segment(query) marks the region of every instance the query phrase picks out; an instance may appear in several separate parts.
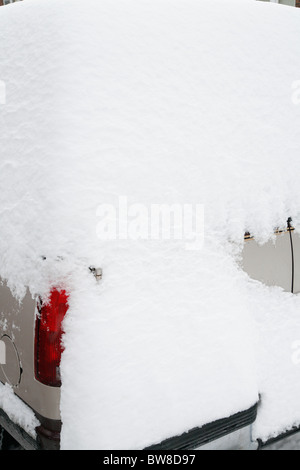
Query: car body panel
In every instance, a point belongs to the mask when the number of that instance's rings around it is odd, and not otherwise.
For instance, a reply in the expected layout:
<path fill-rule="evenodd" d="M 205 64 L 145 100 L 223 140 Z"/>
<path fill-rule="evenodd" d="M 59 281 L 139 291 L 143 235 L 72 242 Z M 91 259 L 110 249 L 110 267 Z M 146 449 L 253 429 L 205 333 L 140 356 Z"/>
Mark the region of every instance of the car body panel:
<path fill-rule="evenodd" d="M 294 272 L 293 289 L 293 293 L 296 294 L 300 293 L 300 234 L 298 230 L 294 230 L 292 234 L 293 259 L 294 267 Z"/>
<path fill-rule="evenodd" d="M 245 242 L 242 254 L 241 266 L 244 270 L 251 278 L 262 282 L 268 286 L 278 286 L 283 288 L 287 292 L 291 292 L 292 288 L 293 274 L 293 260 L 291 246 L 291 232 L 288 230 L 280 232 L 276 232 L 274 240 L 271 240 L 266 243 L 262 244 L 257 243 L 255 239 L 251 237 L 245 237 Z M 299 251 L 300 249 L 300 240 L 299 242 Z"/>
<path fill-rule="evenodd" d="M 0 338 L 6 345 L 6 349 L 7 355 L 6 364 L 0 366 L 0 381 L 3 383 L 9 383 L 14 389 L 15 394 L 19 397 L 37 413 L 43 417 L 54 420 L 60 420 L 60 388 L 47 386 L 39 382 L 35 378 L 34 353 L 35 321 L 36 313 L 36 303 L 28 291 L 21 305 L 14 297 L 10 290 L 4 282 L 0 287 Z M 19 374 L 19 380 L 15 379 Z"/>

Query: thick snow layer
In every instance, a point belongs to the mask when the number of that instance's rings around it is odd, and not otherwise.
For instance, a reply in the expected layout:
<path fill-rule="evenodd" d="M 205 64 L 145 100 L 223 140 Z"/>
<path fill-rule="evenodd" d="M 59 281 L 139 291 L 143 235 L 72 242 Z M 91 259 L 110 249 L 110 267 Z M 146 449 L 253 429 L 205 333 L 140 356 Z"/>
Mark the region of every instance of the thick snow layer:
<path fill-rule="evenodd" d="M 284 293 L 278 288 L 267 288 L 261 285 L 254 285 L 249 291 L 250 296 L 249 303 L 253 303 L 259 336 L 257 345 L 258 383 L 261 401 L 253 432 L 253 436 L 264 441 L 290 430 L 294 426 L 299 428 L 300 420 L 300 406 L 299 402 L 300 386 L 299 376 L 300 372 L 300 320 L 299 316 L 300 306 L 300 298 L 291 294 Z"/>
<path fill-rule="evenodd" d="M 33 295 L 47 293 L 51 285 L 64 285 L 70 293 L 70 308 L 65 323 L 65 350 L 62 361 L 62 448 L 140 448 L 250 407 L 265 394 L 256 427 L 256 436 L 264 438 L 300 422 L 299 395 L 299 371 L 291 360 L 291 342 L 299 340 L 299 298 L 251 282 L 236 262 L 243 245 L 243 235 L 247 229 L 261 241 L 269 240 L 275 227 L 285 226 L 288 215 L 300 223 L 299 149 L 300 10 L 251 0 L 29 0 L 0 9 L 0 74 L 3 103 L 0 107 L 0 276 L 7 280 L 15 295 L 22 298 L 27 285 Z M 187 251 L 182 240 L 102 240 L 97 235 L 100 204 L 118 205 L 119 197 L 126 197 L 129 204 L 203 204 L 205 208 L 205 244 L 200 251 Z M 91 265 L 103 268 L 103 281 L 97 284 L 87 268 Z M 270 301 L 274 311 L 267 310 Z"/>
<path fill-rule="evenodd" d="M 15 395 L 13 389 L 8 384 L 4 385 L 0 382 L 0 407 L 7 415 L 11 420 L 25 430 L 31 437 L 36 438 L 36 427 L 40 425 L 33 411 L 21 400 Z"/>

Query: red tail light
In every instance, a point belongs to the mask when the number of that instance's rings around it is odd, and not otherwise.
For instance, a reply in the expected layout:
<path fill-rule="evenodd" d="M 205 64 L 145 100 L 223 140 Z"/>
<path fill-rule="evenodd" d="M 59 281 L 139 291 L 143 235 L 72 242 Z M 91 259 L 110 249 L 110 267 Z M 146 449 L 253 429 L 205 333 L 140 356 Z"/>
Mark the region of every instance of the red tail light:
<path fill-rule="evenodd" d="M 60 363 L 63 347 L 61 342 L 62 338 L 62 322 L 68 309 L 68 296 L 64 290 L 51 290 L 49 302 L 44 304 L 40 303 L 39 310 L 36 320 L 35 337 L 35 376 L 37 380 L 46 385 L 56 387 L 61 386 L 60 369 Z"/>

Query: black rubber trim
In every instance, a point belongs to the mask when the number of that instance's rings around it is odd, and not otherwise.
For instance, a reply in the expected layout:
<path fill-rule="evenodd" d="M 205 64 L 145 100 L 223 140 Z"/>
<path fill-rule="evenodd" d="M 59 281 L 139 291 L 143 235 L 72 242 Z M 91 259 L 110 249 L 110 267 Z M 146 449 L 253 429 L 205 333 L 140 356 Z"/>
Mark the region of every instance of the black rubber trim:
<path fill-rule="evenodd" d="M 13 439 L 18 442 L 23 449 L 28 450 L 38 450 L 39 448 L 37 441 L 34 439 L 19 426 L 11 421 L 7 414 L 0 408 L 0 424 L 8 434 L 10 434 Z"/>
<path fill-rule="evenodd" d="M 36 440 L 32 437 L 21 427 L 12 421 L 6 413 L 0 408 L 0 429 L 1 427 L 16 441 L 17 441 L 24 450 L 60 450 L 60 441 L 61 421 L 47 419 L 36 413 L 36 415 L 40 422 L 40 426 L 36 427 Z"/>
<path fill-rule="evenodd" d="M 60 439 L 62 424 L 61 420 L 55 420 L 46 418 L 37 413 L 35 413 L 41 425 L 36 428 L 37 435 L 37 439 L 39 446 L 40 450 L 60 450 Z"/>
<path fill-rule="evenodd" d="M 205 425 L 200 428 L 195 428 L 179 436 L 173 437 L 165 440 L 159 444 L 156 444 L 145 449 L 146 450 L 179 450 L 194 449 L 234 432 L 242 428 L 252 424 L 255 420 L 257 415 L 257 404 L 245 411 L 239 412 L 227 418 L 221 419 Z"/>
<path fill-rule="evenodd" d="M 300 433 L 300 427 L 294 427 L 289 430 L 285 432 L 280 434 L 277 436 L 273 438 L 268 439 L 267 441 L 263 441 L 260 439 L 258 439 L 259 449 L 260 450 L 268 446 L 285 439 L 297 433 Z"/>

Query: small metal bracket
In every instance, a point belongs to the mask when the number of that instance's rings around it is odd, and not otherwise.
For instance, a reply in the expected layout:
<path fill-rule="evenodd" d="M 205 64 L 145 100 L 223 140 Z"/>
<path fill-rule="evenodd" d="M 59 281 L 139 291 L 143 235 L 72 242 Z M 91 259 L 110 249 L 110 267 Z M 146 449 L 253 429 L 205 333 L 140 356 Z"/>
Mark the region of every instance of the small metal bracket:
<path fill-rule="evenodd" d="M 103 273 L 101 268 L 89 267 L 89 268 L 91 272 L 94 276 L 96 278 L 97 282 L 103 279 L 102 278 Z"/>

